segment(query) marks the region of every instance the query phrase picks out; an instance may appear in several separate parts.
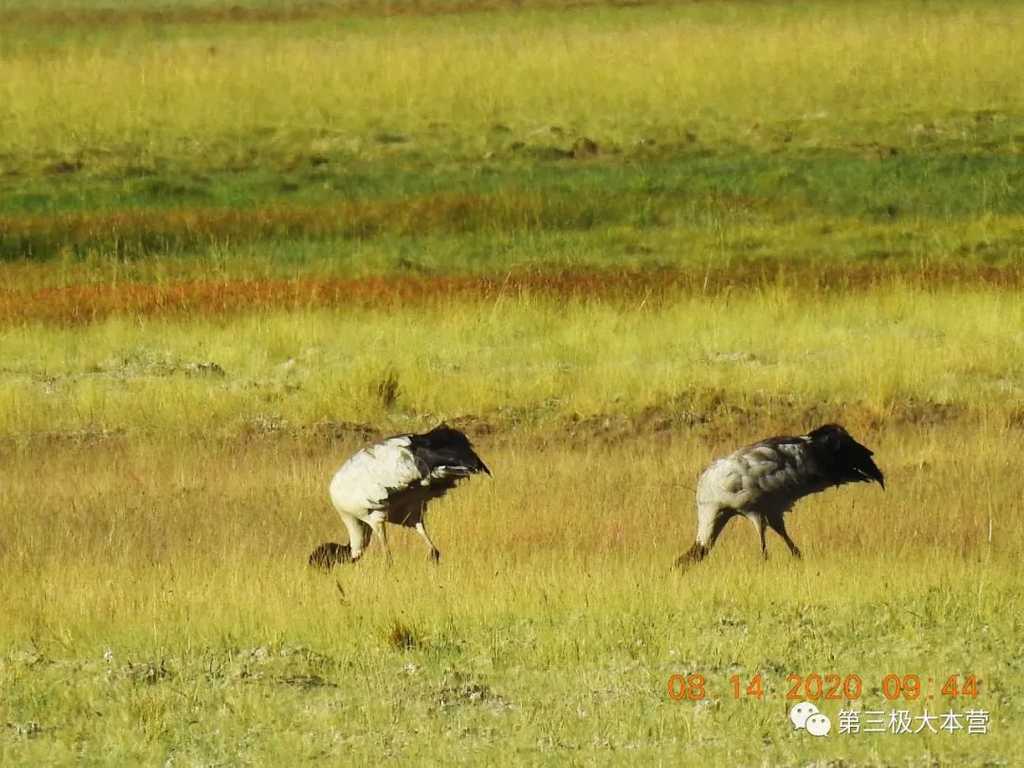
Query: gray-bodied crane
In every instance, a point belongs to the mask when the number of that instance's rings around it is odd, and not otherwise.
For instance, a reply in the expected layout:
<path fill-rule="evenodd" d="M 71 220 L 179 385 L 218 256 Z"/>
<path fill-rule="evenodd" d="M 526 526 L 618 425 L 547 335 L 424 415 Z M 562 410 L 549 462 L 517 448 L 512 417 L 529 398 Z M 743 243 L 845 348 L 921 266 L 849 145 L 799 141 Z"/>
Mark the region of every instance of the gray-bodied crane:
<path fill-rule="evenodd" d="M 742 515 L 752 522 L 759 536 L 763 556 L 767 559 L 766 528 L 770 528 L 782 537 L 793 556 L 800 557 L 800 551 L 785 529 L 784 516 L 800 498 L 846 483 L 876 481 L 884 488 L 884 475 L 872 460 L 873 452 L 856 441 L 841 425 L 826 424 L 802 436 L 772 437 L 742 448 L 712 463 L 701 475 L 697 489 L 697 535 L 694 545 L 676 560 L 676 567 L 685 567 L 706 557 L 730 519 Z"/>

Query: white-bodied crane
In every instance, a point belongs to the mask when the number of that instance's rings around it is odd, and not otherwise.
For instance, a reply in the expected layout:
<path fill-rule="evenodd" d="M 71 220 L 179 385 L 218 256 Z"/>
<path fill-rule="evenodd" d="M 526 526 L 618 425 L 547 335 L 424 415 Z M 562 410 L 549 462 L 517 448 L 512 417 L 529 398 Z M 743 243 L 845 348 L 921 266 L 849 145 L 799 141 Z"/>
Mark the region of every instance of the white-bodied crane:
<path fill-rule="evenodd" d="M 397 435 L 363 448 L 346 461 L 334 476 L 329 487 L 330 498 L 349 534 L 349 543 L 345 545 L 329 542 L 321 545 L 309 556 L 310 565 L 327 569 L 338 563 L 358 561 L 374 534 L 379 538 L 390 563 L 391 557 L 387 544 L 385 524 L 391 523 L 414 529 L 428 545 L 430 558 L 437 563 L 441 554 L 428 535 L 423 517 L 429 502 L 442 496 L 464 478 L 477 473 L 491 474 L 464 433 L 443 424 L 426 433 Z"/>

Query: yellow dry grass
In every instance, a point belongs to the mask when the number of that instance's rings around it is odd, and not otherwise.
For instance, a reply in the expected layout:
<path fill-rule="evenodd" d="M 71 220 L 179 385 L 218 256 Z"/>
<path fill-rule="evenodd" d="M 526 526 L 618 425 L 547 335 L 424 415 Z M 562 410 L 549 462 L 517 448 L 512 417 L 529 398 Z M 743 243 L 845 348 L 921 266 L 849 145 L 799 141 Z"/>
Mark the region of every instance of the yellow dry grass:
<path fill-rule="evenodd" d="M 85 756 L 99 762 L 224 759 L 295 764 L 327 758 L 362 763 L 394 754 L 411 763 L 442 759 L 554 765 L 570 754 L 586 761 L 678 762 L 698 751 L 717 763 L 768 760 L 774 764 L 800 763 L 823 754 L 858 765 L 881 765 L 931 754 L 961 764 L 1003 757 L 1019 747 L 1019 650 L 1006 642 L 1021 614 L 1015 567 L 1023 541 L 1012 512 L 1021 494 L 1013 433 L 992 425 L 886 426 L 857 434 L 874 448 L 889 481 L 887 489 L 847 487 L 803 502 L 789 524 L 806 560 L 794 563 L 776 538 L 769 541 L 772 560 L 762 564 L 750 526 L 734 522 L 707 563 L 681 577 L 669 565 L 693 537 L 692 483 L 703 463 L 734 443 L 682 431 L 606 442 L 589 435 L 544 442 L 498 435 L 477 440 L 496 476 L 472 481 L 435 506 L 429 522 L 444 559 L 434 568 L 416 536 L 394 530 L 395 567 L 387 570 L 376 546 L 359 565 L 326 576 L 307 570 L 305 556 L 320 541 L 343 538 L 324 491 L 332 469 L 358 444 L 350 438 L 330 444 L 283 440 L 211 444 L 190 441 L 114 442 L 7 453 L 0 495 L 0 621 L 2 638 L 0 714 L 9 725 L 0 747 L 6 763 L 66 763 Z M 886 702 L 878 692 L 884 674 L 975 675 L 983 680 L 979 699 L 929 703 L 990 711 L 993 731 L 988 737 L 834 738 L 822 747 L 792 733 L 785 719 L 787 675 L 815 672 L 862 675 L 865 708 L 903 706 L 919 714 L 920 702 Z M 665 690 L 669 675 L 700 672 L 708 679 L 705 703 L 670 701 Z M 730 675 L 762 673 L 768 689 L 764 702 L 734 700 Z M 822 707 L 834 718 L 840 703 L 825 702 Z"/>
<path fill-rule="evenodd" d="M 499 290 L 488 298 L 369 306 L 362 300 L 352 308 L 258 312 L 250 315 L 202 318 L 115 317 L 79 328 L 28 323 L 0 328 L 0 343 L 8 354 L 0 397 L 0 432 L 16 440 L 42 433 L 124 431 L 141 434 L 233 435 L 242 430 L 300 431 L 324 422 L 359 422 L 405 429 L 445 418 L 470 417 L 503 426 L 561 424 L 594 417 L 637 417 L 652 408 L 671 423 L 738 424 L 752 419 L 765 426 L 847 412 L 880 427 L 889 417 L 926 421 L 971 415 L 1019 425 L 1024 406 L 1020 377 L 1024 343 L 1024 307 L 1014 290 L 901 287 L 898 283 L 877 290 L 809 295 L 799 286 L 772 285 L 704 295 L 590 301 L 579 297 L 568 301 Z M 398 398 L 384 402 L 376 393 L 379 382 L 392 374 L 398 381 Z"/>

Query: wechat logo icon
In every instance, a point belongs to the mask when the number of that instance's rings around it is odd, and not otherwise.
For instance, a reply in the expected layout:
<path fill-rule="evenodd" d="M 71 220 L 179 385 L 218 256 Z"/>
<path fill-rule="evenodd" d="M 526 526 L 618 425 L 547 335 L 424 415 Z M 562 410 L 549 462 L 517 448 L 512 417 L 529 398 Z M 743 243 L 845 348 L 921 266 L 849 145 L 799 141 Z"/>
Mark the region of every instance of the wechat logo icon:
<path fill-rule="evenodd" d="M 826 715 L 822 714 L 814 704 L 809 702 L 799 702 L 790 709 L 789 717 L 795 729 L 799 730 L 803 729 L 813 736 L 818 737 L 826 736 L 831 731 L 831 721 Z"/>

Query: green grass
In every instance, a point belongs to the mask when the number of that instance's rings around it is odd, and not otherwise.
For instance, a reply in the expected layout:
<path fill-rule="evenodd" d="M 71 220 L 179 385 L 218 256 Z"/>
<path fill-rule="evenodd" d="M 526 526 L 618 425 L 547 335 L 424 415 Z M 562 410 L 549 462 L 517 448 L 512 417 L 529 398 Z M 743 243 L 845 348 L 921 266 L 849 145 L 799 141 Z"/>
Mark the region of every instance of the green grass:
<path fill-rule="evenodd" d="M 0 51 L 4 110 L 0 118 L 0 259 L 109 255 L 119 258 L 209 253 L 254 242 L 288 253 L 316 240 L 345 254 L 352 240 L 476 234 L 483 238 L 557 232 L 588 233 L 587 251 L 604 252 L 622 231 L 668 243 L 708 233 L 750 256 L 917 260 L 921 257 L 965 256 L 1005 263 L 1020 261 L 1022 104 L 1014 54 L 1021 9 L 1014 5 L 830 4 L 827 15 L 783 4 L 718 3 L 429 16 L 432 4 L 396 19 L 359 16 L 361 6 L 321 10 L 340 14 L 332 24 L 294 19 L 267 24 L 221 21 L 166 23 L 90 26 L 72 33 L 16 14 L 5 21 L 13 33 Z M 707 260 L 708 248 L 673 249 L 640 261 L 673 264 Z M 515 264 L 489 257 L 451 268 L 490 272 Z M 992 236 L 949 246 L 959 233 L 981 229 Z M 565 254 L 540 252 L 530 261 L 560 265 Z M 597 154 L 575 151 L 584 136 L 596 142 Z M 589 256 L 573 264 L 594 267 L 600 260 Z"/>
<path fill-rule="evenodd" d="M 10 193 L 2 202 L 1 214 L 78 213 L 136 208 L 252 206 L 277 198 L 295 205 L 318 205 L 338 200 L 382 201 L 453 194 L 488 196 L 532 192 L 555 198 L 581 195 L 604 214 L 603 201 L 620 223 L 638 215 L 647 207 L 653 214 L 666 207 L 713 197 L 740 198 L 772 211 L 854 216 L 887 215 L 889 205 L 897 207 L 896 215 L 940 218 L 1024 212 L 1020 187 L 1024 166 L 1016 155 L 986 152 L 975 143 L 969 153 L 958 147 L 896 149 L 852 146 L 824 149 L 784 149 L 777 154 L 732 147 L 652 149 L 586 160 L 522 158 L 512 149 L 506 157 L 433 165 L 426 160 L 380 166 L 368 162 L 322 157 L 292 159 L 286 163 L 273 160 L 232 171 L 216 170 L 176 177 L 154 171 L 113 175 L 51 174 L 7 179 Z"/>
<path fill-rule="evenodd" d="M 688 152 L 678 156 L 523 162 L 381 169 L 340 163 L 323 168 L 305 164 L 293 172 L 274 167 L 194 178 L 154 176 L 100 178 L 85 184 L 76 176 L 55 181 L 46 176 L 8 182 L 9 192 L 0 207 L 7 231 L 0 235 L 0 256 L 44 258 L 69 249 L 80 254 L 111 251 L 130 257 L 198 250 L 204 254 L 224 243 L 276 242 L 280 251 L 301 248 L 296 239 L 324 240 L 343 251 L 352 247 L 345 241 L 405 236 L 476 234 L 488 238 L 538 233 L 585 232 L 596 250 L 621 233 L 657 241 L 698 237 L 689 250 L 655 256 L 663 264 L 687 264 L 705 257 L 708 239 L 741 241 L 744 257 L 798 260 L 806 256 L 861 260 L 883 257 L 902 259 L 919 254 L 949 256 L 945 243 L 968 228 L 984 228 L 990 242 L 965 255 L 987 260 L 1020 263 L 1020 220 L 1024 210 L 1024 167 L 1016 157 L 922 151 L 885 157 L 861 150 L 791 152 L 782 157 L 746 151 Z M 190 228 L 166 215 L 195 208 Z M 241 208 L 240 212 L 225 222 L 224 209 Z M 870 234 L 873 229 L 891 242 L 881 243 Z M 483 269 L 497 269 L 508 264 L 488 262 Z M 109 218 L 125 208 L 136 213 Z"/>

